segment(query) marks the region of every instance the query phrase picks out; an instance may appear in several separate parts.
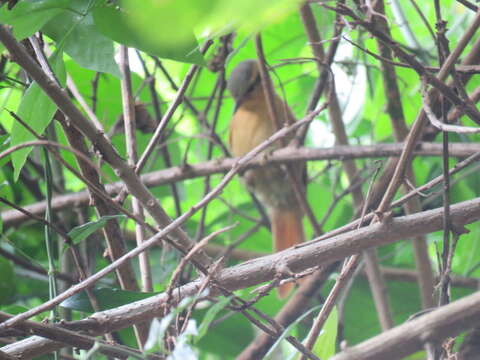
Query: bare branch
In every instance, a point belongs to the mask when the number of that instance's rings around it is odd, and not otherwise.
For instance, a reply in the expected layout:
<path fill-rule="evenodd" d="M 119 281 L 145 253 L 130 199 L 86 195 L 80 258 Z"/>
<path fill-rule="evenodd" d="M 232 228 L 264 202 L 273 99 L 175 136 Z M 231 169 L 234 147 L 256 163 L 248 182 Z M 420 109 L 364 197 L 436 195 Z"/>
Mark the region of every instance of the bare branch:
<path fill-rule="evenodd" d="M 417 318 L 409 321 L 386 332 L 370 339 L 353 347 L 347 349 L 331 358 L 333 360 L 380 360 L 389 359 L 393 360 L 402 359 L 406 356 L 422 349 L 425 344 L 443 340 L 449 336 L 454 336 L 477 325 L 480 320 L 480 293 L 477 292 L 472 295 L 465 297 Z"/>
<path fill-rule="evenodd" d="M 388 219 L 383 223 L 377 223 L 366 227 L 333 237 L 326 241 L 311 241 L 287 250 L 243 263 L 239 265 L 219 271 L 214 277 L 215 283 L 231 291 L 259 284 L 271 280 L 276 276 L 278 264 L 284 264 L 294 272 L 301 272 L 320 263 L 326 265 L 369 248 L 390 243 L 421 234 L 422 235 L 442 229 L 443 207 L 402 217 Z M 86 319 L 64 325 L 71 329 L 82 330 L 91 330 L 98 334 L 130 326 L 135 323 L 146 321 L 162 313 L 167 300 L 167 293 L 158 295 L 113 309 L 94 314 Z M 451 206 L 451 219 L 458 227 L 480 220 L 480 197 L 476 199 L 462 202 Z M 204 279 L 199 279 L 176 289 L 172 293 L 173 301 L 178 302 L 184 297 L 195 295 Z M 48 344 L 49 340 L 39 343 L 39 349 L 45 347 L 52 351 L 52 346 L 58 348 L 59 344 Z M 212 284 L 211 295 L 219 294 L 219 290 Z M 13 355 L 8 346 L 1 349 L 9 354 Z M 480 306 L 472 306 L 473 311 L 480 312 Z"/>
<path fill-rule="evenodd" d="M 402 153 L 403 144 L 380 144 L 371 146 L 336 146 L 332 148 L 288 148 L 277 150 L 266 158 L 252 159 L 249 163 L 244 165 L 245 169 L 264 165 L 268 163 L 282 163 L 309 160 L 326 160 L 398 156 Z M 199 164 L 190 164 L 186 167 L 178 166 L 149 173 L 141 176 L 141 180 L 148 188 L 193 178 L 215 174 L 224 173 L 231 169 L 237 159 L 217 159 Z M 52 210 L 56 211 L 73 206 L 87 206 L 89 202 L 88 192 L 84 191 L 75 193 L 53 196 L 52 201 Z M 449 143 L 450 156 L 463 158 L 480 151 L 480 144 L 472 143 Z M 440 144 L 430 143 L 418 143 L 413 154 L 417 156 L 441 156 L 442 149 Z M 18 225 L 29 219 L 16 210 L 8 210 L 1 213 L 1 217 L 5 227 Z M 37 203 L 25 206 L 27 210 L 36 215 L 43 214 L 46 206 L 44 200 Z M 106 191 L 113 196 L 121 190 L 123 183 L 106 184 Z"/>

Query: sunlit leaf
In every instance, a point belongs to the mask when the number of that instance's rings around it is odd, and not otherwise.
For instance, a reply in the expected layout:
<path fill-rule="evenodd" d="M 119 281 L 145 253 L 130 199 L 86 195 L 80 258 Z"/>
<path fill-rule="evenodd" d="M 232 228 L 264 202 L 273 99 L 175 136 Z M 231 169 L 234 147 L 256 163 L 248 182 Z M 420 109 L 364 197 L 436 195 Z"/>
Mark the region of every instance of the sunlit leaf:
<path fill-rule="evenodd" d="M 231 299 L 230 297 L 222 297 L 219 301 L 212 306 L 205 315 L 200 325 L 198 330 L 198 334 L 195 338 L 195 342 L 199 341 L 206 334 L 211 323 L 215 318 L 218 313 L 227 306 Z"/>
<path fill-rule="evenodd" d="M 338 324 L 338 312 L 335 306 L 330 313 L 319 335 L 316 340 L 314 345 L 312 349 L 313 353 L 322 359 L 328 359 L 333 356 L 336 352 L 336 343 Z"/>
<path fill-rule="evenodd" d="M 108 216 L 103 216 L 97 220 L 80 225 L 73 228 L 68 234 L 72 240 L 73 244 L 77 244 L 84 240 L 96 231 L 104 227 L 109 220 L 122 218 L 126 217 L 123 215 L 112 215 Z"/>
<path fill-rule="evenodd" d="M 163 37 L 158 35 L 167 31 L 171 35 L 175 33 L 170 29 L 162 29 L 161 23 L 159 19 L 150 19 L 148 23 L 142 24 L 138 24 L 132 19 L 132 15 L 109 6 L 102 7 L 96 7 L 93 11 L 93 17 L 96 25 L 103 34 L 118 43 L 133 47 L 159 57 L 171 59 L 184 62 L 199 64 L 204 64 L 202 56 L 199 51 L 197 42 L 193 35 L 187 40 L 174 43 L 162 41 Z M 136 2 L 137 5 L 141 6 L 142 2 Z"/>
<path fill-rule="evenodd" d="M 291 332 L 297 324 L 301 322 L 303 319 L 314 311 L 318 309 L 321 305 L 319 305 L 310 309 L 304 313 L 289 325 L 286 327 L 284 331 L 279 337 L 269 350 L 265 357 L 267 357 L 274 352 L 283 340 L 287 337 L 291 335 Z"/>
<path fill-rule="evenodd" d="M 278 1 L 260 0 L 228 1 L 221 1 L 217 0 L 215 10 L 209 14 L 205 23 L 204 27 L 211 30 L 214 35 L 218 36 L 237 29 L 245 34 L 257 32 L 268 26 L 278 22 L 284 19 L 291 13 L 297 11 L 301 3 L 301 0 L 282 0 Z"/>
<path fill-rule="evenodd" d="M 68 10 L 62 12 L 49 21 L 42 29 L 43 32 L 63 46 L 64 51 L 74 59 L 81 66 L 96 71 L 109 73 L 118 77 L 122 76 L 114 59 L 114 49 L 113 42 L 108 38 L 101 34 L 94 23 L 92 14 L 87 12 L 90 1 L 82 0 L 77 0 L 75 3 L 76 11 Z"/>
<path fill-rule="evenodd" d="M 32 35 L 37 31 L 41 29 L 44 24 L 67 8 L 71 1 L 72 0 L 24 0 L 17 3 L 14 9 L 8 10 L 7 6 L 0 8 L 0 23 L 5 23 L 13 26 L 13 33 L 16 38 L 20 40 Z"/>
<path fill-rule="evenodd" d="M 57 109 L 56 105 L 53 102 L 43 91 L 36 82 L 33 82 L 26 91 L 24 95 L 16 114 L 33 129 L 37 133 L 42 134 L 52 119 Z M 11 142 L 12 146 L 34 140 L 35 136 L 26 129 L 18 122 L 14 122 L 11 133 L 12 137 Z M 64 83 L 66 77 L 63 59 L 63 52 L 56 51 L 49 59 L 50 64 L 55 74 L 61 83 Z M 12 153 L 12 162 L 15 170 L 13 178 L 18 179 L 19 174 L 32 148 L 26 148 Z"/>

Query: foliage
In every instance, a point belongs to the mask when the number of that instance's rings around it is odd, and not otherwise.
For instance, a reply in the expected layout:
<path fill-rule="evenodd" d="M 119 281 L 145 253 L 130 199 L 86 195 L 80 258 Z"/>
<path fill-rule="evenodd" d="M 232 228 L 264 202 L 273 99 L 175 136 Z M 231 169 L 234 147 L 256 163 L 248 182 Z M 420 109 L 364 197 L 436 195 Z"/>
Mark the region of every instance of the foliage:
<path fill-rule="evenodd" d="M 156 126 L 167 113 L 192 65 L 199 67 L 178 109 L 174 112 L 142 174 L 177 166 L 188 173 L 189 165 L 228 157 L 228 128 L 235 105 L 222 82 L 240 61 L 257 57 L 254 38 L 259 30 L 277 93 L 285 99 L 298 119 L 304 118 L 319 75 L 296 0 L 188 1 L 22 0 L 9 11 L 7 5 L 0 6 L 0 24 L 11 25 L 15 38 L 27 45 L 32 35 L 40 42 L 56 79 L 84 114 L 90 116 L 69 86 L 72 82 L 122 159 L 129 159 L 123 122 L 122 75 L 118 65 L 120 44 L 128 46 L 137 126 L 135 137 L 138 155 L 144 153 Z M 346 21 L 342 36 L 358 44 L 358 48 L 341 38 L 329 79 L 334 80 L 350 145 L 373 145 L 396 142 L 391 116 L 386 110 L 388 97 L 380 61 L 366 52 L 379 53 L 378 43 L 365 29 L 323 6 L 311 4 L 325 50 L 334 40 L 334 25 Z M 259 331 L 241 313 L 232 295 L 201 301 L 170 302 L 170 312 L 159 319 L 150 332 L 151 349 L 173 354 L 182 350 L 198 359 L 227 359 L 234 358 L 251 343 Z M 47 276 L 48 262 L 42 222 L 35 220 L 8 221 L 9 206 L 1 203 L 0 277 L 0 310 L 14 314 L 46 302 L 49 298 Z M 8 114 L 11 110 L 39 134 L 70 149 L 64 127 L 56 120 L 57 106 L 35 81 L 30 79 L 0 43 L 0 151 L 37 139 L 30 131 Z M 238 176 L 209 204 L 181 225 L 190 239 L 199 240 L 236 222 L 237 226 L 209 241 L 223 248 L 231 245 L 250 254 L 262 255 L 272 252 L 270 229 L 261 220 L 261 214 Z M 92 197 L 80 204 L 74 201 L 54 210 L 54 225 L 70 235 L 90 275 L 111 263 L 103 231 L 108 220 L 117 223 L 126 239 L 126 250 L 134 249 L 135 222 L 119 214 L 101 215 Z M 359 271 L 328 319 L 312 351 L 324 360 L 338 352 L 341 340 L 351 346 L 379 334 L 380 325 L 368 282 Z M 329 161 L 309 161 L 307 201 L 325 233 L 350 222 L 357 214 L 341 159 Z M 0 159 L 0 197 L 24 208 L 44 200 L 47 192 L 40 147 L 30 146 Z M 132 303 L 166 291 L 183 254 L 167 246 L 153 246 L 148 252 L 154 287 L 145 292 L 121 290 L 115 273 L 103 278 L 93 292 L 104 310 Z M 412 3 L 395 0 L 386 4 L 386 16 L 394 39 L 424 66 L 439 67 L 436 44 Z M 196 177 L 148 187 L 172 220 L 193 208 L 223 178 L 220 173 L 206 177 Z M 387 277 L 387 288 L 395 324 L 401 324 L 422 308 L 417 284 Z M 479 227 L 476 223 L 466 226 L 470 232 L 461 236 L 452 261 L 452 274 L 473 277 L 480 276 Z M 52 187 L 56 198 L 88 189 L 74 171 L 82 172 L 72 151 L 57 149 L 65 165 L 54 159 Z M 422 107 L 419 75 L 410 68 L 395 67 L 405 121 L 410 127 Z M 450 48 L 455 48 L 475 14 L 455 0 L 441 2 L 442 16 L 447 23 Z M 284 351 L 287 334 L 305 340 L 317 311 L 335 282 L 330 278 L 299 319 L 286 330 L 271 353 Z M 403 270 L 416 269 L 411 242 L 403 241 L 378 248 L 381 266 Z M 312 122 L 304 145 L 310 147 L 333 147 L 337 142 L 326 110 Z M 451 180 L 451 204 L 480 196 L 479 177 L 466 172 Z M 442 174 L 442 157 L 415 157 L 411 164 L 418 186 Z M 99 183 L 106 184 L 121 181 L 118 173 L 99 156 L 95 143 L 85 141 L 92 162 L 100 167 Z M 63 302 L 63 315 L 79 321 L 92 309 L 84 292 Z M 273 318 L 287 302 L 272 291 L 254 302 L 255 308 Z M 71 263 L 71 250 L 60 239 L 53 259 L 59 271 L 73 277 L 77 272 Z M 434 270 L 439 269 L 443 232 L 428 234 L 426 241 Z M 376 159 L 363 158 L 355 160 L 363 180 L 360 188 L 366 195 Z M 442 188 L 436 186 L 421 203 L 424 210 L 442 206 Z M 433 3 L 416 3 L 433 29 L 436 17 Z M 118 331 L 114 337 L 127 346 L 137 347 L 132 329 Z M 177 285 L 189 283 L 199 275 L 191 264 L 184 267 Z M 479 134 L 450 134 L 449 142 L 478 143 Z M 474 290 L 453 286 L 452 301 L 467 295 Z M 468 94 L 478 87 L 478 76 L 472 76 L 465 87 Z M 146 211 L 146 222 L 154 226 L 145 230 L 147 238 L 159 230 Z M 139 284 L 141 279 L 139 257 L 130 260 Z M 314 238 L 314 229 L 305 216 L 304 225 L 307 240 Z M 248 288 L 234 293 L 247 301 L 255 297 Z M 131 212 L 134 207 L 131 197 L 116 203 Z M 242 261 L 235 251 L 224 266 L 229 267 Z M 363 19 L 376 15 L 364 9 L 354 8 Z M 474 36 L 463 53 L 468 55 L 479 35 Z M 180 346 L 175 350 L 167 336 L 176 337 Z M 464 115 L 460 123 L 472 126 L 472 122 Z M 441 134 L 428 141 L 441 144 Z M 290 347 L 286 352 L 298 358 L 296 350 Z M 176 333 L 184 324 L 189 333 Z M 394 216 L 404 215 L 404 210 L 395 210 Z M 57 277 L 64 290 L 69 285 Z M 205 51 L 207 39 L 213 44 Z M 458 160 L 450 158 L 451 168 Z M 345 2 L 353 8 L 356 2 Z"/>

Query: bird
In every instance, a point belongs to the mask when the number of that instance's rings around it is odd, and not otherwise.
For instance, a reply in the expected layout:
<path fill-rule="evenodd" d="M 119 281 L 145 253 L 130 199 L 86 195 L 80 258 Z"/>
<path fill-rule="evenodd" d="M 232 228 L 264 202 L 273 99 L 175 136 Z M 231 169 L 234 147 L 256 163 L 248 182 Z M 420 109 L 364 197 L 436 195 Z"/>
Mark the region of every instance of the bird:
<path fill-rule="evenodd" d="M 235 110 L 230 123 L 229 140 L 230 150 L 233 156 L 239 157 L 244 155 L 263 142 L 277 131 L 275 120 L 270 116 L 268 106 L 264 92 L 259 68 L 260 64 L 257 60 L 250 59 L 241 62 L 234 68 L 227 81 L 227 87 L 235 102 Z M 247 170 L 242 174 L 242 181 L 259 199 L 262 204 L 266 207 L 270 222 L 273 241 L 273 247 L 276 252 L 289 248 L 304 241 L 303 214 L 292 185 L 288 178 L 285 168 L 277 164 L 271 164 Z M 274 97 L 274 105 L 281 124 L 291 124 L 296 121 L 291 109 L 275 92 Z M 297 163 L 291 167 L 296 178 L 304 191 L 305 163 Z M 292 291 L 294 283 L 288 283 L 280 286 L 278 292 L 279 298 L 284 298 Z M 268 153 L 283 146 L 277 142 L 263 152 Z"/>

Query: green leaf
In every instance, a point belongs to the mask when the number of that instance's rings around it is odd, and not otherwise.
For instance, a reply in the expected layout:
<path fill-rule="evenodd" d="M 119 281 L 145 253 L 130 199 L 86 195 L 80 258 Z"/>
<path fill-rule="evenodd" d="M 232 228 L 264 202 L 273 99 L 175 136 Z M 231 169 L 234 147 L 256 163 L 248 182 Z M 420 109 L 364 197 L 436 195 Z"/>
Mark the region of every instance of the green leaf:
<path fill-rule="evenodd" d="M 144 0 L 140 2 L 135 0 L 121 0 L 124 11 L 128 14 L 127 21 L 139 34 L 158 40 L 158 42 L 172 47 L 179 44 L 188 44 L 195 43 L 194 31 L 196 26 L 204 21 L 217 5 L 219 1 L 203 0 L 174 0 L 159 1 L 157 0 Z M 152 27 L 153 24 L 157 25 Z"/>
<path fill-rule="evenodd" d="M 25 312 L 29 310 L 27 307 L 15 304 L 11 304 L 13 305 L 9 305 L 1 307 L 1 310 L 9 314 L 14 315 L 16 315 Z"/>
<path fill-rule="evenodd" d="M 163 37 L 159 38 L 159 34 L 166 33 L 173 36 L 172 29 L 162 29 L 162 24 L 160 19 L 151 18 L 146 24 L 132 24 L 132 19 L 123 12 L 110 6 L 103 7 L 96 7 L 93 11 L 93 17 L 98 30 L 111 39 L 121 44 L 141 50 L 153 55 L 178 61 L 197 64 L 204 65 L 203 57 L 198 48 L 198 44 L 193 34 L 187 39 L 173 43 L 162 41 Z M 143 8 L 142 2 L 137 2 L 138 6 Z M 149 34 L 144 34 L 146 33 L 148 28 Z M 156 34 L 154 37 L 152 31 Z"/>
<path fill-rule="evenodd" d="M 417 352 L 404 358 L 404 360 L 423 360 L 427 358 L 426 352 L 424 351 L 421 351 Z"/>
<path fill-rule="evenodd" d="M 231 297 L 222 297 L 219 301 L 210 308 L 204 317 L 200 325 L 198 330 L 198 334 L 195 339 L 195 342 L 198 342 L 207 332 L 211 323 L 219 312 L 226 307 L 231 300 Z"/>
<path fill-rule="evenodd" d="M 41 29 L 44 24 L 67 8 L 71 1 L 72 0 L 24 0 L 17 3 L 17 4 L 11 11 L 5 6 L 0 9 L 0 23 L 5 23 L 13 26 L 13 35 L 19 40 L 23 39 L 32 35 L 36 32 Z"/>
<path fill-rule="evenodd" d="M 1 188 L 5 185 L 8 185 L 7 180 L 7 178 L 5 174 L 5 170 L 6 164 L 10 162 L 10 158 L 11 157 L 7 156 L 0 159 L 0 169 L 2 169 L 2 171 L 0 171 L 0 196 L 4 196 L 4 192 L 7 193 L 10 191 L 5 192 L 3 188 L 3 193 Z M 10 144 L 10 137 L 7 133 L 6 135 L 0 135 L 0 152 L 2 152 L 7 149 Z"/>
<path fill-rule="evenodd" d="M 298 11 L 300 0 L 278 0 L 273 2 L 269 0 L 245 0 L 241 1 L 217 1 L 217 7 L 216 11 L 211 13 L 208 19 L 208 26 L 213 29 L 216 29 L 216 32 L 222 34 L 230 31 L 236 29 L 245 34 L 254 33 L 259 31 L 268 26 L 283 20 L 291 13 Z"/>
<path fill-rule="evenodd" d="M 314 354 L 323 360 L 329 359 L 331 357 L 336 353 L 336 341 L 338 325 L 338 313 L 336 307 L 334 307 L 328 317 L 320 334 L 317 338 L 312 350 Z"/>
<path fill-rule="evenodd" d="M 52 119 L 57 109 L 57 107 L 49 97 L 43 91 L 36 82 L 33 82 L 26 91 L 18 108 L 17 115 L 35 131 L 40 134 L 42 134 Z M 13 146 L 33 140 L 36 140 L 34 136 L 18 122 L 14 122 L 11 133 L 12 137 L 11 144 Z M 61 84 L 65 83 L 66 76 L 64 66 L 62 51 L 56 51 L 49 59 L 51 67 Z M 14 168 L 14 179 L 17 180 L 20 172 L 32 148 L 26 148 L 15 152 L 11 155 Z"/>
<path fill-rule="evenodd" d="M 114 58 L 114 46 L 112 41 L 100 33 L 95 24 L 91 13 L 82 13 L 87 11 L 89 2 L 82 0 L 76 2 L 77 11 L 64 11 L 53 18 L 41 30 L 63 47 L 64 51 L 76 61 L 81 66 L 96 71 L 109 73 L 118 77 L 122 77 Z"/>
<path fill-rule="evenodd" d="M 121 290 L 114 288 L 96 288 L 92 290 L 98 302 L 101 311 L 117 307 L 147 298 L 159 294 L 157 293 L 137 292 Z M 95 311 L 92 308 L 86 292 L 84 291 L 74 295 L 61 303 L 60 306 L 70 309 L 80 311 L 91 313 Z"/>
<path fill-rule="evenodd" d="M 310 309 L 299 317 L 289 325 L 276 341 L 265 356 L 265 358 L 266 358 L 272 354 L 277 348 L 285 338 L 289 336 L 291 332 L 297 324 L 301 322 L 304 318 L 314 311 L 321 307 L 321 304 Z"/>
<path fill-rule="evenodd" d="M 126 217 L 123 215 L 110 215 L 108 216 L 103 216 L 97 220 L 80 225 L 73 228 L 68 234 L 71 238 L 73 243 L 77 244 L 84 240 L 93 233 L 98 230 L 105 226 L 108 220 L 122 218 Z"/>

